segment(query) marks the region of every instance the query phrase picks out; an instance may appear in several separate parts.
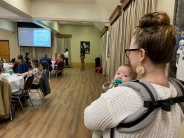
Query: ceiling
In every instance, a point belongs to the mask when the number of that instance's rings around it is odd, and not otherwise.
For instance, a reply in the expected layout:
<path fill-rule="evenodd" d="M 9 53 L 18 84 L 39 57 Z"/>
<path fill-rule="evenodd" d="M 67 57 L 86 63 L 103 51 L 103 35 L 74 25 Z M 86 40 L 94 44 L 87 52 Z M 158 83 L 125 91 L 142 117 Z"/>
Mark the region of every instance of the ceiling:
<path fill-rule="evenodd" d="M 54 1 L 67 2 L 78 2 L 91 3 L 95 3 L 96 0 L 31 0 L 34 1 Z"/>

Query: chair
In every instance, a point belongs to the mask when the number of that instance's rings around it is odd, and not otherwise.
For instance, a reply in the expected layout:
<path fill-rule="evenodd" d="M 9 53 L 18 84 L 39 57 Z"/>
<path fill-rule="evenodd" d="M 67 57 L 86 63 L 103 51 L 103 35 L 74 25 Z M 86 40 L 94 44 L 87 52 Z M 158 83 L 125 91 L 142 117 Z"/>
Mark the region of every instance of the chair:
<path fill-rule="evenodd" d="M 25 79 L 24 88 L 18 91 L 12 93 L 12 98 L 17 98 L 18 99 L 20 104 L 23 111 L 23 113 L 25 113 L 22 105 L 20 99 L 22 97 L 28 95 L 29 98 L 32 105 L 33 106 L 32 100 L 31 99 L 28 93 L 29 93 L 29 92 L 31 88 L 34 77 L 32 74 L 32 76 L 28 76 L 26 80 Z"/>
<path fill-rule="evenodd" d="M 43 93 L 40 88 L 40 84 L 39 83 L 35 89 L 34 87 L 35 91 L 36 89 L 39 94 L 42 100 L 44 96 Z M 43 81 L 41 78 L 40 82 Z M 33 89 L 32 87 L 31 89 Z M 31 93 L 33 93 L 32 91 Z"/>
<path fill-rule="evenodd" d="M 56 70 L 56 76 L 57 78 L 57 74 L 60 69 L 64 75 L 64 67 L 65 63 L 63 62 L 58 62 Z"/>
<path fill-rule="evenodd" d="M 46 69 L 49 73 L 49 79 L 50 77 L 49 65 L 48 62 L 44 61 L 42 61 L 41 64 L 43 68 L 43 70 Z"/>

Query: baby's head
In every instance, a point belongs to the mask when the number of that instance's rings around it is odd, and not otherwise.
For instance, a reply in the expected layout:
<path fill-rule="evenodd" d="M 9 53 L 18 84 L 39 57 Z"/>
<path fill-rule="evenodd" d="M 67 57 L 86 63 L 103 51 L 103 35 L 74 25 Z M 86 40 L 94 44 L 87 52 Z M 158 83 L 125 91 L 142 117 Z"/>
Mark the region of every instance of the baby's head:
<path fill-rule="evenodd" d="M 129 64 L 125 64 L 121 66 L 120 66 L 117 71 L 115 77 L 114 75 L 114 80 L 118 79 L 122 81 L 122 82 L 126 82 L 134 80 L 138 77 L 137 76 L 136 72 L 134 72 L 131 65 Z"/>

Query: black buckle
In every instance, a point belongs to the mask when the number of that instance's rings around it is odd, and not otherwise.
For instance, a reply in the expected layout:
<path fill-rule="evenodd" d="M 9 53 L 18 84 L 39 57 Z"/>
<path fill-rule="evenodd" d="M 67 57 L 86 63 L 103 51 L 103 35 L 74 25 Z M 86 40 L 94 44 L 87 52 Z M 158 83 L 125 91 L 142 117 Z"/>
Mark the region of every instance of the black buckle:
<path fill-rule="evenodd" d="M 174 102 L 173 98 L 169 98 L 171 99 L 168 99 L 169 104 L 172 105 L 174 104 Z"/>

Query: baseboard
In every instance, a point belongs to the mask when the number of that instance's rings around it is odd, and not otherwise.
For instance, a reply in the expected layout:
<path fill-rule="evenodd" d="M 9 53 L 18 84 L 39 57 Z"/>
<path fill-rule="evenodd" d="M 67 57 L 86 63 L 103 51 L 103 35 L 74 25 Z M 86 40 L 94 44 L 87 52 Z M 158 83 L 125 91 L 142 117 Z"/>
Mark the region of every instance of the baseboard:
<path fill-rule="evenodd" d="M 108 73 L 106 71 L 106 78 L 108 81 Z"/>
<path fill-rule="evenodd" d="M 79 62 L 71 62 L 71 65 L 81 65 L 81 63 Z M 85 65 L 88 65 L 95 66 L 95 63 L 85 63 Z"/>

